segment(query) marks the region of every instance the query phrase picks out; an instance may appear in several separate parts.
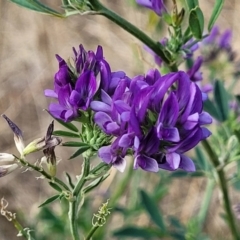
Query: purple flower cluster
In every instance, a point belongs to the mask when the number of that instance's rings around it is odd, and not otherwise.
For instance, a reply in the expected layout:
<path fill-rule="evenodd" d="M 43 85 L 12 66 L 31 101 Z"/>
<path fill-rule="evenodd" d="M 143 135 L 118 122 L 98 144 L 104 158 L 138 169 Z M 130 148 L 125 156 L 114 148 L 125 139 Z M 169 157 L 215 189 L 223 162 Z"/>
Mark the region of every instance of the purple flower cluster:
<path fill-rule="evenodd" d="M 45 90 L 45 96 L 54 98 L 58 100 L 58 103 L 51 103 L 49 106 L 49 110 L 52 115 L 56 118 L 64 120 L 66 122 L 70 121 L 78 117 L 80 114 L 79 110 L 87 110 L 93 97 L 96 93 L 99 88 L 105 89 L 111 75 L 109 64 L 104 60 L 103 55 L 102 47 L 99 45 L 95 54 L 93 51 L 86 51 L 81 44 L 79 47 L 78 53 L 74 47 L 73 50 L 75 56 L 74 63 L 74 67 L 66 63 L 60 56 L 56 55 L 57 59 L 59 63 L 59 71 L 55 74 L 54 83 L 54 90 L 49 89 Z"/>
<path fill-rule="evenodd" d="M 124 74 L 119 72 L 112 74 L 110 85 L 115 87 L 109 91 L 101 90 L 101 96 L 100 100 L 91 102 L 91 108 L 96 112 L 94 118 L 95 123 L 106 133 L 116 137 L 112 144 L 99 149 L 99 156 L 106 163 L 111 164 L 119 170 L 123 171 L 126 165 L 125 155 L 130 154 L 134 155 L 134 169 L 141 168 L 147 171 L 157 172 L 160 168 L 172 171 L 179 168 L 189 171 L 195 171 L 195 166 L 191 159 L 183 154 L 196 146 L 202 140 L 206 138 L 211 134 L 203 125 L 210 124 L 212 120 L 209 114 L 202 111 L 203 106 L 202 101 L 202 94 L 198 86 L 190 80 L 189 75 L 182 71 L 175 73 L 170 73 L 163 76 L 156 70 L 151 70 L 144 76 L 140 75 L 135 77 L 130 81 Z"/>
<path fill-rule="evenodd" d="M 59 103 L 50 103 L 49 112 L 56 118 L 66 121 L 71 121 L 79 116 L 80 111 L 92 111 L 93 121 L 106 135 L 114 140 L 110 145 L 109 141 L 104 143 L 109 145 L 100 147 L 98 154 L 103 161 L 114 166 L 120 171 L 124 171 L 126 164 L 125 155 L 134 155 L 134 169 L 141 168 L 147 171 L 157 172 L 159 168 L 172 171 L 179 168 L 189 171 L 195 171 L 195 166 L 191 159 L 183 154 L 196 146 L 202 140 L 206 138 L 211 134 L 203 125 L 211 123 L 212 119 L 209 114 L 203 112 L 202 93 L 194 80 L 200 80 L 201 76 L 196 73 L 201 64 L 201 58 L 188 73 L 182 71 L 171 73 L 161 76 L 158 70 L 151 70 L 145 75 L 140 75 L 130 79 L 123 71 L 112 72 L 109 65 L 103 57 L 102 49 L 100 45 L 95 53 L 91 51 L 86 52 L 81 44 L 78 52 L 74 49 L 75 58 L 73 67 L 65 62 L 61 57 L 57 56 L 59 63 L 59 71 L 55 74 L 54 85 L 54 90 L 45 90 L 45 95 L 57 99 Z"/>

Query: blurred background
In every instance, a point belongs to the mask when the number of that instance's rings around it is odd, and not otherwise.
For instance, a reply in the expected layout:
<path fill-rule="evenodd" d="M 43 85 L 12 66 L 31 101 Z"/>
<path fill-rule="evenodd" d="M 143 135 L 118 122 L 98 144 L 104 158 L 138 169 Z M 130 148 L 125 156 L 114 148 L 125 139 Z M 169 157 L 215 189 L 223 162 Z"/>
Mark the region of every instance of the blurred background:
<path fill-rule="evenodd" d="M 58 68 L 58 63 L 55 58 L 55 53 L 66 59 L 73 56 L 72 47 L 77 48 L 81 42 L 87 50 L 95 50 L 98 44 L 103 46 L 105 59 L 110 63 L 112 71 L 123 70 L 131 77 L 143 73 L 148 69 L 155 66 L 152 58 L 145 53 L 140 42 L 120 28 L 101 16 L 83 16 L 77 15 L 64 19 L 59 19 L 29 11 L 5 0 L 0 0 L 0 114 L 5 114 L 22 129 L 26 143 L 44 135 L 47 127 L 52 119 L 43 109 L 48 107 L 51 100 L 44 97 L 43 91 L 47 88 L 52 88 L 54 75 Z M 47 183 L 40 179 L 35 178 L 39 176 L 34 172 L 23 173 L 23 168 L 9 175 L 0 179 L 0 198 L 4 197 L 9 203 L 9 210 L 16 212 L 22 224 L 27 227 L 36 225 L 36 232 L 53 227 L 50 222 L 44 221 L 45 225 L 39 223 L 39 206 L 47 197 L 54 195 L 54 190 L 50 189 Z M 176 216 L 185 223 L 196 214 L 199 209 L 206 185 L 206 181 L 202 178 L 188 179 L 175 179 L 170 186 L 168 193 L 163 196 L 159 205 L 165 215 L 171 215 Z M 228 239 L 228 228 L 219 215 L 223 211 L 218 191 L 215 189 L 204 227 L 204 231 L 213 239 Z M 114 0 L 108 1 L 101 1 L 150 35 L 151 31 L 146 18 L 147 10 L 140 8 L 136 9 L 132 1 L 124 0 L 120 1 Z M 240 51 L 240 33 L 239 22 L 240 2 L 236 0 L 226 2 L 217 24 L 223 30 L 228 28 L 233 30 L 233 48 L 236 52 Z M 139 172 L 133 172 L 135 180 L 129 182 L 129 186 L 120 198 L 119 203 L 124 204 L 135 201 L 138 197 L 134 190 L 145 188 L 151 191 L 162 176 L 162 170 L 157 174 Z M 117 186 L 119 182 L 125 175 L 112 170 L 109 178 L 89 200 L 95 212 Z M 57 156 L 61 161 L 58 166 L 58 177 L 64 178 L 63 171 L 68 171 L 73 176 L 79 174 L 81 169 L 81 159 L 67 160 L 71 153 L 62 147 L 57 147 Z M 5 121 L 0 118 L 0 152 L 17 153 L 14 144 L 12 133 Z M 20 239 L 16 237 L 17 232 L 13 225 L 0 215 L 0 240 L 9 240 Z M 105 239 L 118 239 L 111 236 L 111 232 L 124 225 L 124 217 L 117 213 L 115 217 L 111 219 L 111 223 L 107 229 L 109 233 Z M 215 0 L 202 0 L 199 1 L 206 19 L 209 19 Z M 151 223 L 145 213 L 132 219 L 132 223 L 145 226 Z M 231 197 L 233 203 L 240 203 L 240 195 L 232 190 Z M 60 1 L 50 1 L 44 1 L 60 11 Z M 29 161 L 34 163 L 42 156 L 35 153 Z M 57 204 L 53 204 L 49 207 L 58 214 L 60 210 Z M 43 235 L 42 239 L 60 239 L 62 238 L 47 237 Z M 164 36 L 154 36 L 156 41 Z M 57 123 L 55 129 L 60 127 Z M 88 214 L 90 221 L 92 215 Z"/>

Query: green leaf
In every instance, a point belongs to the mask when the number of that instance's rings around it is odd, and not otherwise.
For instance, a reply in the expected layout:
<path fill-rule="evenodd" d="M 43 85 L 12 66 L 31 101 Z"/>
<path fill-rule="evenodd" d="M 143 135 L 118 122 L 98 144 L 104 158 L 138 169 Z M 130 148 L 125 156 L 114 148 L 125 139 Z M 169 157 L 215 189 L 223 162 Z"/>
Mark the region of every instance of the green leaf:
<path fill-rule="evenodd" d="M 58 136 L 69 137 L 76 138 L 80 138 L 80 136 L 78 134 L 66 131 L 58 130 L 57 130 L 53 132 L 53 135 Z"/>
<path fill-rule="evenodd" d="M 67 180 L 71 188 L 74 189 L 75 187 L 75 185 L 74 185 L 70 176 L 67 172 L 65 172 Z"/>
<path fill-rule="evenodd" d="M 60 17 L 64 17 L 64 14 L 62 14 L 52 9 L 47 6 L 36 0 L 9 0 L 12 2 L 22 7 L 35 11 L 45 14 L 54 15 L 52 16 Z"/>
<path fill-rule="evenodd" d="M 144 190 L 140 190 L 140 193 L 141 201 L 143 205 L 147 211 L 149 215 L 150 216 L 152 221 L 163 231 L 165 231 L 165 227 L 163 219 L 161 213 L 159 211 L 159 207 L 152 199 Z"/>
<path fill-rule="evenodd" d="M 61 196 L 59 195 L 54 195 L 54 196 L 48 199 L 39 206 L 38 205 L 39 208 L 44 206 L 56 200 Z"/>
<path fill-rule="evenodd" d="M 202 12 L 200 8 L 198 7 L 196 7 L 190 11 L 189 20 L 189 25 L 192 33 L 195 38 L 200 39 L 202 38 L 202 34 L 204 29 L 204 17 Z"/>
<path fill-rule="evenodd" d="M 56 184 L 52 182 L 49 182 L 49 185 L 53 188 L 59 192 L 63 192 L 62 191 L 61 187 L 60 187 Z"/>
<path fill-rule="evenodd" d="M 204 110 L 210 114 L 210 115 L 216 119 L 216 120 L 221 121 L 221 117 L 219 113 L 217 108 L 216 107 L 213 102 L 208 99 L 207 100 L 203 102 L 204 108 Z"/>
<path fill-rule="evenodd" d="M 209 21 L 208 26 L 208 31 L 210 32 L 216 21 L 222 9 L 224 4 L 224 0 L 215 0 L 215 3 L 212 14 Z"/>
<path fill-rule="evenodd" d="M 170 225 L 170 227 L 175 227 L 173 228 L 180 230 L 178 231 L 183 231 L 183 233 L 186 229 L 183 224 L 182 224 L 180 220 L 173 216 L 169 216 L 168 218 Z"/>
<path fill-rule="evenodd" d="M 69 122 L 65 122 L 61 120 L 54 117 L 49 111 L 45 109 L 45 112 L 46 110 L 49 114 L 50 115 L 59 123 L 66 128 L 74 132 L 77 132 L 78 134 L 79 131 L 77 127 L 73 124 Z"/>
<path fill-rule="evenodd" d="M 198 0 L 186 0 L 186 3 L 188 7 L 189 11 L 190 11 L 196 7 L 199 6 Z"/>
<path fill-rule="evenodd" d="M 118 230 L 113 233 L 114 236 L 123 237 L 139 238 L 146 239 L 150 239 L 157 236 L 152 232 L 151 232 L 147 229 L 143 228 L 139 228 L 134 226 L 130 226 L 128 227 L 122 228 Z"/>
<path fill-rule="evenodd" d="M 86 194 L 87 193 L 96 187 L 107 178 L 110 174 L 108 173 L 98 178 L 93 181 L 87 186 L 83 189 L 83 192 Z"/>
<path fill-rule="evenodd" d="M 229 108 L 228 103 L 229 105 L 228 98 L 228 94 L 224 87 L 222 82 L 218 80 L 215 82 L 214 91 L 214 98 L 216 105 L 218 111 L 222 122 L 225 122 L 223 121 L 227 120 L 229 112 Z"/>
<path fill-rule="evenodd" d="M 88 146 L 89 148 L 89 145 L 85 143 L 81 142 L 76 142 L 70 141 L 68 142 L 62 143 L 62 146 L 73 147 L 82 147 L 86 146 L 87 147 Z"/>
<path fill-rule="evenodd" d="M 84 147 L 80 147 L 75 153 L 70 156 L 69 160 L 73 159 L 74 158 L 75 158 L 80 155 L 92 147 L 88 146 L 82 146 Z"/>

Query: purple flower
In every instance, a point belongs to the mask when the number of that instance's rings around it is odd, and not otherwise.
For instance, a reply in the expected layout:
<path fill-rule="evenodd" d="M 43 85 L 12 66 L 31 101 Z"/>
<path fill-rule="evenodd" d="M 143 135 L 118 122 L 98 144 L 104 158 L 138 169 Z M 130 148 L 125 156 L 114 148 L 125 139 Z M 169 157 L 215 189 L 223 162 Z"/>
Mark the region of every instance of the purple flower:
<path fill-rule="evenodd" d="M 51 103 L 49 106 L 49 112 L 56 118 L 61 119 L 66 122 L 72 121 L 77 118 L 80 114 L 80 110 L 85 111 L 89 108 L 90 104 L 97 92 L 99 88 L 107 90 L 109 87 L 111 75 L 111 70 L 109 65 L 103 57 L 102 47 L 99 45 L 95 54 L 93 51 L 86 51 L 80 44 L 78 53 L 74 47 L 73 50 L 75 56 L 74 66 L 68 66 L 64 60 L 57 55 L 57 59 L 59 62 L 59 69 L 54 78 L 54 90 L 45 89 L 45 96 L 54 98 L 58 100 L 58 103 Z"/>
<path fill-rule="evenodd" d="M 194 171 L 195 167 L 193 161 L 184 153 L 195 147 L 201 140 L 207 138 L 211 133 L 203 126 L 212 122 L 210 115 L 202 111 L 203 108 L 202 95 L 201 91 L 195 83 L 191 81 L 189 75 L 184 72 L 170 73 L 163 76 L 156 70 L 151 70 L 144 76 L 135 76 L 130 83 L 122 79 L 118 83 L 111 98 L 106 92 L 102 91 L 102 95 L 100 100 L 91 102 L 91 108 L 96 111 L 94 119 L 97 125 L 108 135 L 113 135 L 117 137 L 113 146 L 106 146 L 99 150 L 99 155 L 105 162 L 113 164 L 120 162 L 122 166 L 125 155 L 130 152 L 134 154 L 134 169 L 140 168 L 146 171 L 157 172 L 159 168 L 167 170 L 173 171 L 179 168 L 189 171 Z"/>
<path fill-rule="evenodd" d="M 71 83 L 70 70 L 67 65 L 66 63 L 60 56 L 56 55 L 56 57 L 59 63 L 59 69 L 57 73 L 55 74 L 54 81 L 54 90 L 47 89 L 43 92 L 45 92 L 45 96 L 50 97 L 56 98 L 58 97 L 58 93 L 61 88 Z"/>
<path fill-rule="evenodd" d="M 154 172 L 158 172 L 159 169 L 157 160 L 153 157 L 152 157 L 159 149 L 160 142 L 157 136 L 157 133 L 155 128 L 154 127 L 147 133 L 148 134 L 141 139 L 135 136 L 134 143 L 135 156 L 134 161 L 134 169 L 136 169 L 140 167 L 144 170 Z"/>
<path fill-rule="evenodd" d="M 123 172 L 126 166 L 126 161 L 124 158 L 126 154 L 126 147 L 125 149 L 119 146 L 119 138 L 117 138 L 111 145 L 107 146 L 101 147 L 98 152 L 99 157 L 106 163 L 109 164 L 111 164 L 117 169 L 121 172 Z"/>
<path fill-rule="evenodd" d="M 222 33 L 221 34 L 218 26 L 214 26 L 211 31 L 208 37 L 207 37 L 202 41 L 203 45 L 215 45 L 217 48 L 224 49 L 228 50 L 227 49 L 231 48 L 232 35 L 232 31 L 228 29 L 226 30 Z"/>
<path fill-rule="evenodd" d="M 153 11 L 158 15 L 161 16 L 165 13 L 167 13 L 167 10 L 164 4 L 164 1 L 162 0 L 136 0 L 137 4 L 141 5 L 152 10 Z"/>
<path fill-rule="evenodd" d="M 196 60 L 191 68 L 192 69 L 189 69 L 187 73 L 189 76 L 191 81 L 195 82 L 200 81 L 203 79 L 202 76 L 202 72 L 199 71 L 201 66 L 203 62 L 203 57 L 201 56 L 199 56 Z"/>
<path fill-rule="evenodd" d="M 226 52 L 230 61 L 234 60 L 235 55 L 233 51 L 232 50 L 231 44 L 232 38 L 232 31 L 228 29 L 221 33 L 218 26 L 214 26 L 211 31 L 208 37 L 205 38 L 202 42 L 201 47 L 204 55 L 204 61 L 206 62 L 216 60 L 221 52 Z"/>
<path fill-rule="evenodd" d="M 130 110 L 129 101 L 128 87 L 130 82 L 128 78 L 122 72 L 114 73 L 110 82 L 109 86 L 108 93 L 101 89 L 101 98 L 97 101 L 91 101 L 91 107 L 96 113 L 94 117 L 95 123 L 107 134 L 111 134 L 115 136 L 119 136 L 126 131 L 126 125 L 129 120 L 129 114 Z"/>
<path fill-rule="evenodd" d="M 194 39 L 192 38 L 184 44 L 181 48 L 182 52 L 184 53 L 183 56 L 184 59 L 187 59 L 192 57 L 194 52 L 199 48 L 199 47 L 198 43 L 194 43 Z"/>

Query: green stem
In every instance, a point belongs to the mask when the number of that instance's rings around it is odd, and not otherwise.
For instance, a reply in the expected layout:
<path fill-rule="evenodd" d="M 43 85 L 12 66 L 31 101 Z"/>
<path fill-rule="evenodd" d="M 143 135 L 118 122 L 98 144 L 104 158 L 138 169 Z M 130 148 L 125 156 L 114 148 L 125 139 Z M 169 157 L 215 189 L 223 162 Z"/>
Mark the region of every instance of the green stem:
<path fill-rule="evenodd" d="M 72 193 L 72 197 L 73 201 L 70 201 L 69 204 L 69 211 L 68 216 L 69 214 L 70 228 L 73 240 L 77 240 L 81 239 L 79 237 L 77 221 L 78 216 L 79 204 L 81 200 L 82 195 L 80 193 L 86 181 L 87 181 L 86 178 L 88 176 L 90 168 L 90 159 L 88 158 L 84 158 L 83 161 L 83 165 L 82 174 L 74 188 Z"/>
<path fill-rule="evenodd" d="M 79 236 L 77 222 L 77 209 L 76 200 L 75 200 L 71 202 L 69 202 L 69 212 L 68 212 L 70 224 L 70 230 L 72 235 L 72 239 L 74 240 L 78 240 L 80 239 Z"/>
<path fill-rule="evenodd" d="M 18 158 L 15 156 L 21 163 L 23 166 L 32 168 L 33 169 L 38 172 L 46 178 L 51 181 L 54 182 L 58 183 L 63 188 L 68 191 L 70 191 L 69 187 L 63 182 L 59 179 L 55 177 L 53 177 L 47 173 L 44 169 L 35 165 L 33 165 L 25 160 L 24 160 L 20 158 Z"/>
<path fill-rule="evenodd" d="M 172 71 L 177 71 L 177 67 L 176 64 L 171 63 L 171 59 L 170 61 L 166 55 L 165 55 L 163 46 L 158 42 L 154 41 L 143 32 L 135 26 L 114 12 L 104 6 L 97 0 L 89 0 L 94 10 L 99 14 L 104 16 L 121 27 L 122 28 L 141 41 L 160 57 L 169 67 Z"/>
<path fill-rule="evenodd" d="M 208 210 L 212 196 L 215 185 L 215 180 L 211 178 L 208 178 L 208 180 L 207 185 L 205 190 L 205 194 L 203 198 L 200 210 L 198 214 L 198 224 L 199 232 L 201 232 L 203 225 L 203 224 L 205 221 L 208 211 Z"/>
<path fill-rule="evenodd" d="M 25 232 L 27 231 L 22 227 L 22 226 L 16 219 L 12 219 L 12 221 L 15 227 L 19 232 L 20 233 L 21 233 L 24 238 L 29 239 L 29 234 Z M 30 239 L 35 240 L 33 238 Z"/>
<path fill-rule="evenodd" d="M 93 226 L 85 239 L 86 240 L 91 240 L 91 238 L 95 232 L 99 227 L 98 225 L 94 226 Z"/>
<path fill-rule="evenodd" d="M 225 169 L 221 168 L 217 171 L 219 182 L 219 184 L 223 195 L 224 205 L 228 220 L 228 222 L 232 235 L 235 240 L 239 240 L 240 238 L 235 224 L 234 217 L 231 207 L 231 205 L 228 192 L 227 182 L 224 170 Z M 203 140 L 202 143 L 211 161 L 215 168 L 216 169 L 217 169 L 220 163 L 219 162 L 218 157 L 215 152 L 212 148 L 207 140 Z"/>

